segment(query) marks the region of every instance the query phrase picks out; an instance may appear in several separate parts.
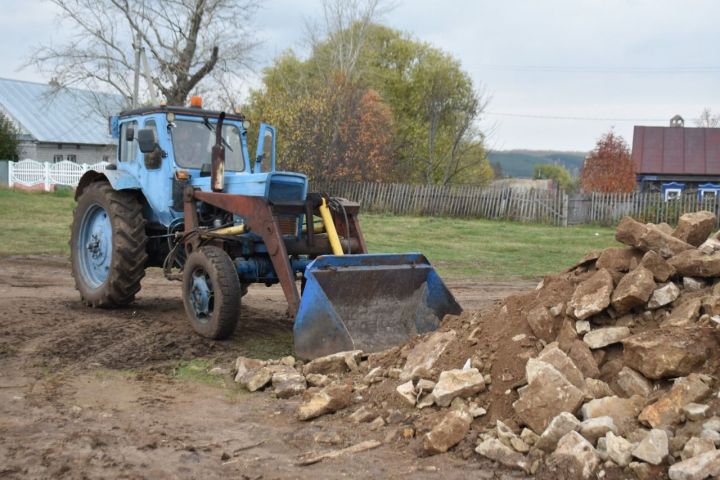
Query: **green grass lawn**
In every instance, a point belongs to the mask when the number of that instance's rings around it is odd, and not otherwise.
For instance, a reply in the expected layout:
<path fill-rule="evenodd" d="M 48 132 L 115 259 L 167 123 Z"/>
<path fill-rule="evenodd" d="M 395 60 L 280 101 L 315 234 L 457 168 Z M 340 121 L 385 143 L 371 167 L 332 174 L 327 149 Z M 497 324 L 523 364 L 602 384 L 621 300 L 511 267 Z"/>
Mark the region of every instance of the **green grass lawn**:
<path fill-rule="evenodd" d="M 588 226 L 563 228 L 536 224 L 482 220 L 465 220 L 449 218 L 404 217 L 365 215 L 363 219 L 363 227 L 371 252 L 387 252 L 391 253 L 415 251 L 424 253 L 444 277 L 477 277 L 486 279 L 505 280 L 517 278 L 535 278 L 558 271 L 571 265 L 584 256 L 588 250 L 618 245 L 614 239 L 614 230 L 610 228 Z"/>
<path fill-rule="evenodd" d="M 532 224 L 478 220 L 462 220 L 449 218 L 403 217 L 367 214 L 362 216 L 363 229 L 371 252 L 377 253 L 422 252 L 430 259 L 442 275 L 448 278 L 473 277 L 496 280 L 509 280 L 521 278 L 535 278 L 558 271 L 574 263 L 589 250 L 615 245 L 612 229 L 590 226 L 564 228 Z M 68 238 L 74 200 L 68 190 L 55 193 L 32 193 L 0 188 L 0 255 L 43 254 L 69 254 Z"/>
<path fill-rule="evenodd" d="M 33 254 L 69 254 L 68 244 L 70 232 L 69 227 L 74 206 L 73 191 L 68 189 L 50 193 L 42 192 L 29 192 L 0 188 L 0 255 Z"/>

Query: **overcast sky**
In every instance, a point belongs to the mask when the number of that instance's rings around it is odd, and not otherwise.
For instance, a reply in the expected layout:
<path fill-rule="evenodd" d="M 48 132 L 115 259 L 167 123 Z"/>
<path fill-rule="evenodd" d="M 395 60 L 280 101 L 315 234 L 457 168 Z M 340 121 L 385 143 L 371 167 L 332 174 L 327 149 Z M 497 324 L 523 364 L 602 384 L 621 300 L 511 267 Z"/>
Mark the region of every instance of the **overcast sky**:
<path fill-rule="evenodd" d="M 688 127 L 705 106 L 720 112 L 720 61 L 717 50 L 720 40 L 720 2 L 712 0 L 504 0 L 399 0 L 382 22 L 430 43 L 459 59 L 478 87 L 492 98 L 481 125 L 490 135 L 490 145 L 497 149 L 523 148 L 528 149 L 590 150 L 598 136 L 612 127 L 631 142 L 633 124 L 665 125 L 676 112 L 684 116 Z M 34 44 L 63 40 L 66 29 L 56 24 L 54 6 L 42 0 L 4 0 L 0 26 L 4 38 L 0 45 L 0 77 L 48 81 L 31 69 L 18 70 Z M 260 57 L 268 61 L 289 47 L 301 52 L 305 21 L 319 15 L 319 0 L 265 0 L 257 18 L 257 32 L 265 41 Z"/>

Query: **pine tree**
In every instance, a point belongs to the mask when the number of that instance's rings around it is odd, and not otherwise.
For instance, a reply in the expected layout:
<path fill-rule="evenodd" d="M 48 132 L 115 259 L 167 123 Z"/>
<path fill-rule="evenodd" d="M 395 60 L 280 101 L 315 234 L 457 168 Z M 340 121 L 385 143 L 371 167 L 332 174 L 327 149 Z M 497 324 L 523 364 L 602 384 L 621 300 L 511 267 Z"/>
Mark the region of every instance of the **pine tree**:
<path fill-rule="evenodd" d="M 0 160 L 18 160 L 18 130 L 9 118 L 1 113 L 0 114 Z"/>

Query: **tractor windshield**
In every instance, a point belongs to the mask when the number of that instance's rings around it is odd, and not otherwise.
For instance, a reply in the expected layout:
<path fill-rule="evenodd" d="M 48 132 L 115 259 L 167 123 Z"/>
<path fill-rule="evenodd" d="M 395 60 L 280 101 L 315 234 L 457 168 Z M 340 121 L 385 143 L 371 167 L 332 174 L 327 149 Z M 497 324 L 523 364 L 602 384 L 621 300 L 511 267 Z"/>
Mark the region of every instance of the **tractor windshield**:
<path fill-rule="evenodd" d="M 215 123 L 207 123 L 184 120 L 177 120 L 171 134 L 175 159 L 178 166 L 186 168 L 195 168 L 200 169 L 202 165 L 211 163 L 211 151 L 215 141 Z M 225 171 L 243 171 L 245 167 L 240 132 L 237 126 L 225 123 L 222 129 L 222 135 L 225 148 Z"/>

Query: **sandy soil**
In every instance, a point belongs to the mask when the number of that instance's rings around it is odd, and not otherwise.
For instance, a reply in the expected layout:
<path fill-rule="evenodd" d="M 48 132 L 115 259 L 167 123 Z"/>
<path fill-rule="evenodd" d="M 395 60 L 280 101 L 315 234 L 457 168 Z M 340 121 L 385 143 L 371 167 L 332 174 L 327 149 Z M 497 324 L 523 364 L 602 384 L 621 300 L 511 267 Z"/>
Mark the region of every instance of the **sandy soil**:
<path fill-rule="evenodd" d="M 248 354 L 278 357 L 288 353 L 293 329 L 279 288 L 252 287 L 243 304 L 243 323 L 229 341 L 213 342 L 195 335 L 184 316 L 179 284 L 165 281 L 159 271 L 150 271 L 136 302 L 129 308 L 114 311 L 92 310 L 81 305 L 71 279 L 67 260 L 59 257 L 0 257 L 0 478 L 240 478 L 244 479 L 307 478 L 491 478 L 516 477 L 512 472 L 492 470 L 491 464 L 474 460 L 464 461 L 453 453 L 420 459 L 412 448 L 397 448 L 399 425 L 390 425 L 376 431 L 344 422 L 332 422 L 332 415 L 309 422 L 297 422 L 292 413 L 299 400 L 281 401 L 266 393 L 253 394 L 176 378 L 171 374 L 180 361 L 204 358 L 227 368 L 238 355 Z M 450 283 L 451 289 L 465 309 L 482 308 L 508 295 L 532 287 L 534 283 L 486 283 L 476 281 Z M 384 442 L 376 449 L 303 467 L 296 465 L 302 454 L 340 449 L 371 438 Z"/>

